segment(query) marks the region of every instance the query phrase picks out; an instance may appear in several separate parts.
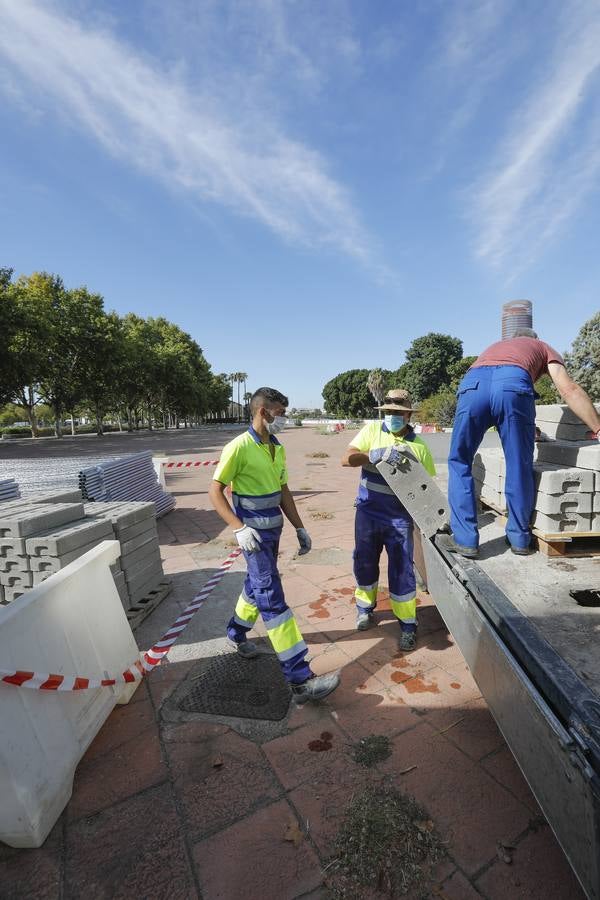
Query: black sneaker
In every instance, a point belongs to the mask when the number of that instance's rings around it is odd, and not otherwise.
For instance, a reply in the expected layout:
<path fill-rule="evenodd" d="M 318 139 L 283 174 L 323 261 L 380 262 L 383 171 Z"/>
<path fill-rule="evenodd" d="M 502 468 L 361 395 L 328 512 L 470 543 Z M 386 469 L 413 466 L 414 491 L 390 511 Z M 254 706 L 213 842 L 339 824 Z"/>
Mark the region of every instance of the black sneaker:
<path fill-rule="evenodd" d="M 477 559 L 479 556 L 479 548 L 468 547 L 468 546 L 458 544 L 453 535 L 450 535 L 446 545 L 450 551 L 469 559 Z"/>

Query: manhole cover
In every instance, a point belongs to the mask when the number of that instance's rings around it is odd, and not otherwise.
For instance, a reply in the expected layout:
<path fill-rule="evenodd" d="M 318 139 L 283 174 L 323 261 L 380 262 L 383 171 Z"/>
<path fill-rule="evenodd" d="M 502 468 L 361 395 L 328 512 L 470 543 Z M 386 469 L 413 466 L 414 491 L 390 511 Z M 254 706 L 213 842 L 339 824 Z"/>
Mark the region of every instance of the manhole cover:
<path fill-rule="evenodd" d="M 192 676 L 189 686 L 177 704 L 179 710 L 184 712 L 274 721 L 279 721 L 286 716 L 291 696 L 289 688 L 282 675 L 277 658 L 273 655 L 265 654 L 253 659 L 242 659 L 234 652 L 217 657 L 196 676 Z"/>

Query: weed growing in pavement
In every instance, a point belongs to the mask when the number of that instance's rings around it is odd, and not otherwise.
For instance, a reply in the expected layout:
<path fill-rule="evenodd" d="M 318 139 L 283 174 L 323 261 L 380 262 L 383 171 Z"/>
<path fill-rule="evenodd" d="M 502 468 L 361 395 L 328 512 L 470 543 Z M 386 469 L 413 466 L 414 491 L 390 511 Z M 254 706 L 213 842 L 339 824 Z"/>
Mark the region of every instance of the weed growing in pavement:
<path fill-rule="evenodd" d="M 329 458 L 329 454 L 323 451 L 316 451 L 318 452 L 314 452 L 306 454 L 306 457 L 311 458 Z"/>
<path fill-rule="evenodd" d="M 370 735 L 353 744 L 352 752 L 355 762 L 365 767 L 369 767 L 389 757 L 391 753 L 391 741 L 386 735 Z"/>
<path fill-rule="evenodd" d="M 363 895 L 368 887 L 392 898 L 402 896 L 410 890 L 412 896 L 427 896 L 426 888 L 432 866 L 445 855 L 445 850 L 432 822 L 423 808 L 411 798 L 401 794 L 387 782 L 372 785 L 354 797 L 349 806 L 342 825 L 336 837 L 334 855 L 326 867 L 326 884 L 335 900 L 352 900 Z"/>
<path fill-rule="evenodd" d="M 310 518 L 316 520 L 325 520 L 334 518 L 334 514 L 330 512 L 314 511 L 310 513 Z"/>

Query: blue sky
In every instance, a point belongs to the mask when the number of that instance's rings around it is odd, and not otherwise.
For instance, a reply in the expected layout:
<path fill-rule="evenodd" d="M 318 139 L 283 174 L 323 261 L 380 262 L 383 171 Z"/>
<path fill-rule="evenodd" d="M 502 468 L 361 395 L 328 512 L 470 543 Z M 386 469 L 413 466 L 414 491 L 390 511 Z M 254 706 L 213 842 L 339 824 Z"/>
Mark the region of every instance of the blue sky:
<path fill-rule="evenodd" d="M 534 323 L 541 336 L 560 350 L 568 349 L 580 326 L 598 309 L 600 209 L 600 4 L 595 0 L 412 0 L 127 0 L 0 0 L 0 263 L 23 273 L 41 269 L 60 273 L 69 287 L 84 284 L 104 295 L 107 308 L 171 318 L 195 337 L 215 371 L 247 371 L 250 389 L 269 383 L 288 393 L 292 406 L 320 406 L 322 384 L 339 372 L 353 367 L 398 367 L 412 339 L 433 330 L 460 336 L 466 353 L 476 353 L 500 336 L 500 308 L 504 300 L 526 297 L 534 301 Z"/>

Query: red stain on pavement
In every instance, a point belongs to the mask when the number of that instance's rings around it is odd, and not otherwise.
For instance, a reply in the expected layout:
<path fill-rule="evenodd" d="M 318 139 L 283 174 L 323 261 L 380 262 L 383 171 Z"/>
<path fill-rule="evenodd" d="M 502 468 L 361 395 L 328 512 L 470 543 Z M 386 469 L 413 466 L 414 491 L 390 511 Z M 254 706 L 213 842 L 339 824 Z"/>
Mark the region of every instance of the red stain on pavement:
<path fill-rule="evenodd" d="M 332 741 L 333 737 L 333 735 L 329 732 L 325 731 L 321 733 L 321 739 L 324 741 Z"/>
<path fill-rule="evenodd" d="M 404 686 L 409 693 L 422 693 L 426 692 L 433 693 L 440 693 L 439 687 L 434 682 L 426 682 L 422 677 L 418 675 L 404 682 Z"/>
<path fill-rule="evenodd" d="M 455 689 L 459 689 L 461 686 L 461 684 L 457 682 L 452 682 L 450 685 L 451 688 Z"/>
<path fill-rule="evenodd" d="M 327 603 L 331 598 L 327 593 L 324 593 L 315 601 L 309 604 L 309 607 L 315 611 L 308 617 L 313 618 L 329 618 L 330 614 L 328 610 L 324 608 Z"/>
<path fill-rule="evenodd" d="M 325 731 L 320 734 L 320 739 L 311 740 L 308 744 L 308 749 L 312 752 L 324 752 L 330 750 L 332 747 L 333 736 L 329 731 Z"/>

